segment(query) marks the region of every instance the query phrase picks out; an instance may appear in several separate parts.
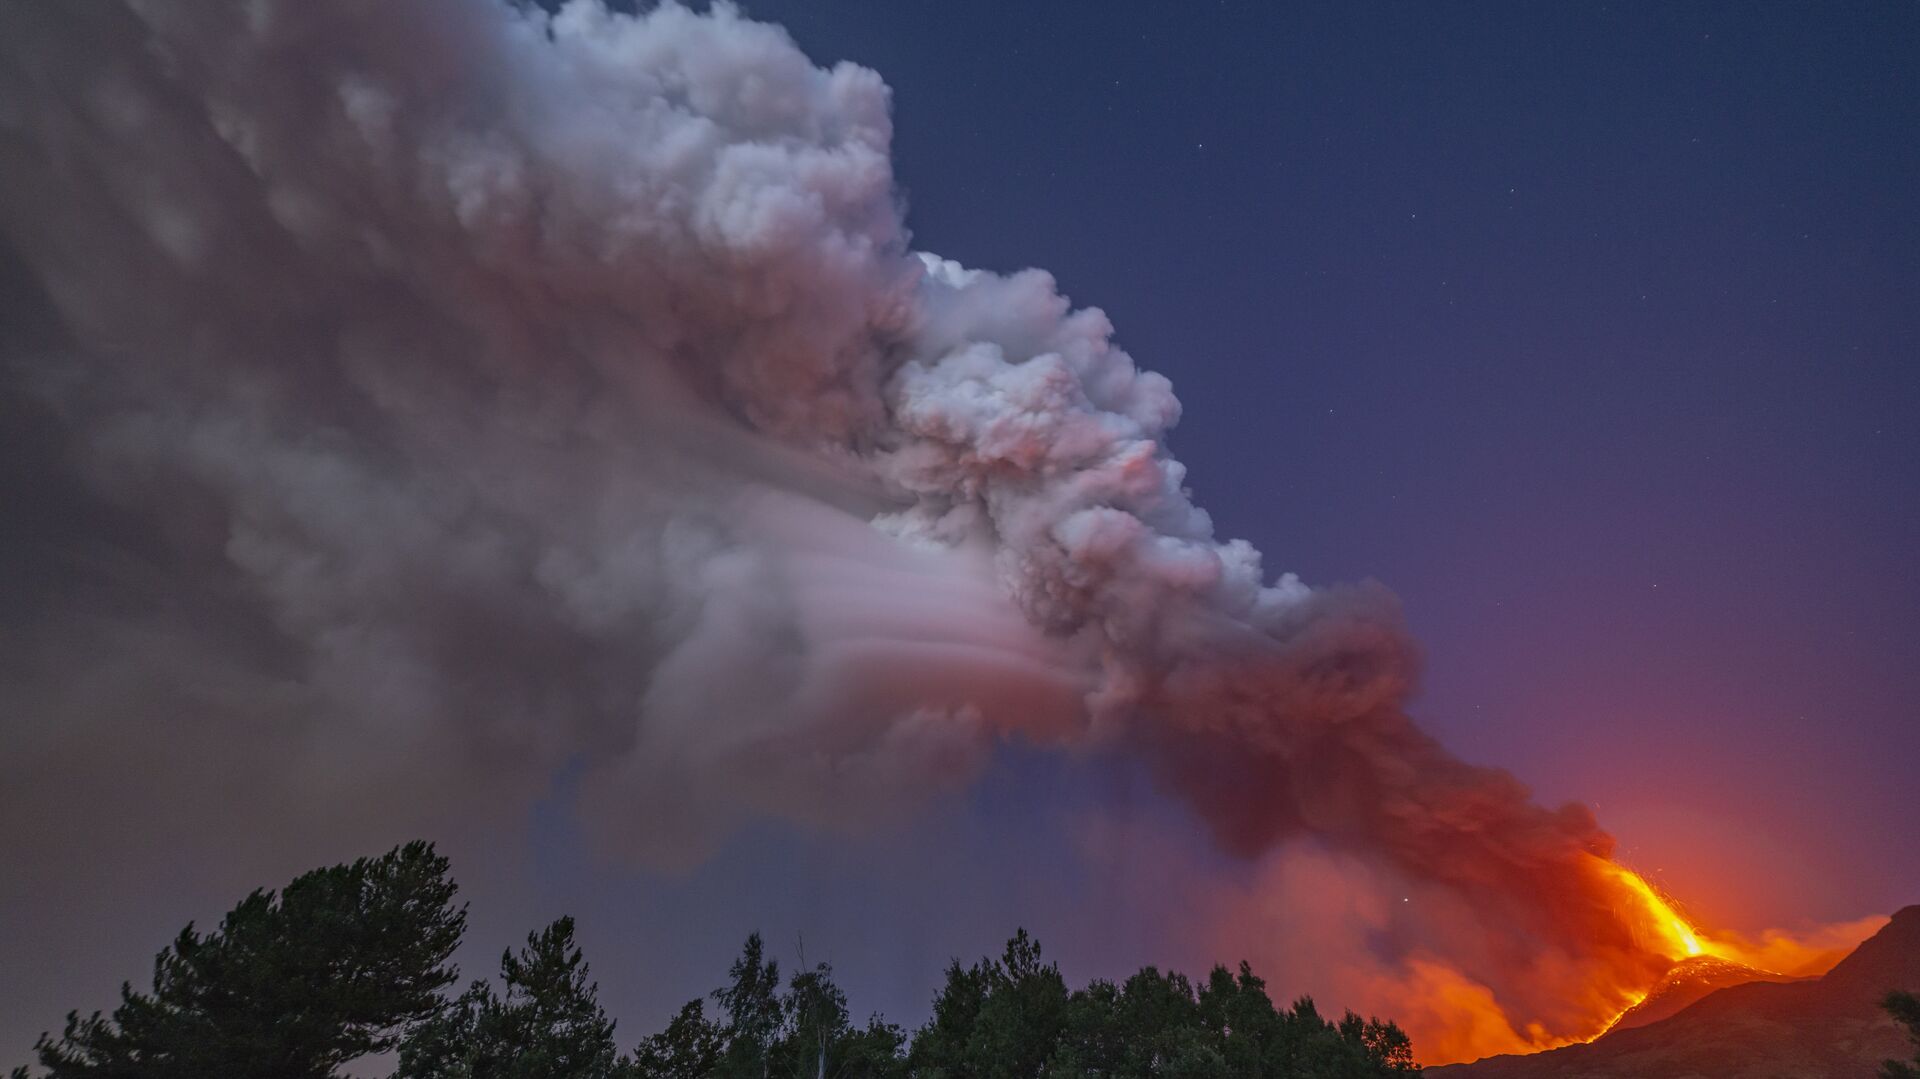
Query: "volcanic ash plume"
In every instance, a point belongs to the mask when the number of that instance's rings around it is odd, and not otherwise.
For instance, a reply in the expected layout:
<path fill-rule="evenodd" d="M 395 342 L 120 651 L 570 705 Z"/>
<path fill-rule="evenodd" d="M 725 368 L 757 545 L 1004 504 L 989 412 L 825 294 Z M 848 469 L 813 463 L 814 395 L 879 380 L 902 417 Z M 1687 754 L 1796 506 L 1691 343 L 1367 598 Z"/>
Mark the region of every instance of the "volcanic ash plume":
<path fill-rule="evenodd" d="M 1135 367 L 1100 310 L 1072 308 L 1046 273 L 986 274 L 910 249 L 891 172 L 889 92 L 871 70 L 814 67 L 777 27 L 670 6 L 633 18 L 577 1 L 555 15 L 483 0 L 166 2 L 11 7 L 0 48 L 8 307 L 27 313 L 6 336 L 5 408 L 22 446 L 4 480 L 35 523 L 8 534 L 18 567 L 5 617 L 5 686 L 20 707 L 0 799 L 26 805 L 58 786 L 168 768 L 246 802 L 414 819 L 521 811 L 568 761 L 586 762 L 581 809 L 607 843 L 660 863 L 695 860 L 756 815 L 848 828 L 969 779 L 1002 739 L 1144 754 L 1230 850 L 1251 857 L 1314 836 L 1366 893 L 1423 896 L 1371 924 L 1363 944 L 1394 987 L 1431 986 L 1418 1037 L 1475 1024 L 1474 1051 L 1591 1036 L 1689 950 L 1664 902 L 1610 860 L 1612 842 L 1583 807 L 1540 808 L 1510 775 L 1460 763 L 1402 712 L 1417 664 L 1391 595 L 1376 586 L 1319 590 L 1266 572 L 1252 546 L 1218 541 L 1164 441 L 1180 410 L 1166 379 Z M 168 816 L 236 827 L 202 784 Z"/>

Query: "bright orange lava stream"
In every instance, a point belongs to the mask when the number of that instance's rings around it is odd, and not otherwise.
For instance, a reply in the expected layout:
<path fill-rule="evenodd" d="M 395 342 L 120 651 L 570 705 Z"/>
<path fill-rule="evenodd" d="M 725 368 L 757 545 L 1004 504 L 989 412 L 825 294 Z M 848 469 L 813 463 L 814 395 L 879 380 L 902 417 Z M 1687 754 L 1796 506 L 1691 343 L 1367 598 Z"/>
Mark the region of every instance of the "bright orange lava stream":
<path fill-rule="evenodd" d="M 1609 862 L 1608 871 L 1644 909 L 1644 918 L 1639 923 L 1653 939 L 1646 941 L 1650 948 L 1676 962 L 1706 954 L 1721 954 L 1710 942 L 1704 943 L 1698 931 L 1675 910 L 1672 903 L 1637 873 Z M 1611 1031 L 1627 1013 L 1644 1001 L 1651 991 L 1651 987 L 1636 993 L 1599 1031 L 1585 1040 L 1591 1041 Z"/>
<path fill-rule="evenodd" d="M 1733 958 L 1723 954 L 1709 942 L 1703 943 L 1699 933 L 1673 908 L 1672 904 L 1637 873 L 1614 864 L 1608 864 L 1609 871 L 1645 909 L 1645 917 L 1641 924 L 1653 939 L 1646 942 L 1650 948 L 1675 961 L 1707 954 L 1718 955 L 1722 958 Z"/>
<path fill-rule="evenodd" d="M 1765 960 L 1742 947 L 1720 942 L 1704 936 L 1675 909 L 1673 903 L 1636 872 L 1609 862 L 1608 871 L 1644 909 L 1644 918 L 1638 922 L 1652 939 L 1645 941 L 1650 949 L 1676 962 L 1704 955 L 1750 966 L 1770 974 L 1761 964 Z M 1590 1041 L 1611 1031 L 1627 1013 L 1644 1001 L 1651 991 L 1650 987 L 1635 993 L 1630 1001 L 1598 1032 L 1586 1040 Z"/>
<path fill-rule="evenodd" d="M 1424 1045 L 1425 1064 L 1442 1064 L 1504 1053 L 1529 1053 L 1595 1039 L 1614 1029 L 1624 1017 L 1663 985 L 1662 969 L 1704 956 L 1749 969 L 1754 977 L 1801 977 L 1821 974 L 1887 921 L 1879 917 L 1825 926 L 1798 935 L 1770 929 L 1753 939 L 1733 931 L 1704 931 L 1683 915 L 1674 902 L 1640 874 L 1597 855 L 1587 869 L 1598 876 L 1612 914 L 1631 936 L 1631 946 L 1612 955 L 1623 957 L 1617 966 L 1602 958 L 1586 970 L 1593 976 L 1584 992 L 1573 982 L 1564 983 L 1568 1000 L 1587 1005 L 1586 1022 L 1579 1021 L 1579 1008 L 1561 1014 L 1555 1027 L 1507 1012 L 1490 988 L 1440 964 L 1418 964 L 1401 1008 L 1417 1028 L 1415 1045 Z"/>

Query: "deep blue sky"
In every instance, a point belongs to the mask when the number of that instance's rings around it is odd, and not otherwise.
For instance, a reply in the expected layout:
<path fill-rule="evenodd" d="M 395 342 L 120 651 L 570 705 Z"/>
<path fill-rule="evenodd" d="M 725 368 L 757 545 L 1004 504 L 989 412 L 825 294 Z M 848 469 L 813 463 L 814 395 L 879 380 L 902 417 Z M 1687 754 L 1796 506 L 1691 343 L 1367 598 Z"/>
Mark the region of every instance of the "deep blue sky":
<path fill-rule="evenodd" d="M 847 3 L 757 0 L 748 13 L 785 24 L 816 62 L 850 59 L 879 70 L 895 90 L 896 163 L 918 245 L 976 266 L 1051 269 L 1077 302 L 1106 308 L 1135 357 L 1172 377 L 1187 411 L 1174 443 L 1220 527 L 1313 582 L 1376 577 L 1400 593 L 1429 659 L 1416 714 L 1466 758 L 1510 767 L 1548 799 L 1593 802 L 1628 854 L 1709 921 L 1748 928 L 1857 916 L 1920 900 L 1920 836 L 1913 793 L 1920 741 L 1920 137 L 1920 5 L 1427 5 Z M 1113 904 L 1113 883 L 1076 876 L 1059 820 L 1087 799 L 1159 813 L 1145 785 L 1015 755 L 955 812 L 928 824 L 963 854 L 905 871 L 928 837 L 854 854 L 785 834 L 751 836 L 685 881 L 604 873 L 550 838 L 537 843 L 560 898 L 601 895 L 603 970 L 644 961 L 654 970 L 611 979 L 640 1025 L 698 969 L 720 975 L 726 924 L 811 935 L 813 953 L 837 959 L 860 1007 L 915 1013 L 947 954 L 996 941 L 1019 919 L 1052 929 L 1081 975 L 1156 959 L 1151 900 Z M 714 942 L 667 930 L 691 922 L 714 927 Z"/>
<path fill-rule="evenodd" d="M 1676 890 L 1742 919 L 1852 913 L 1920 899 L 1920 829 L 1912 825 L 1920 685 L 1920 5 L 1712 5 L 830 4 L 762 0 L 748 11 L 786 25 L 815 60 L 851 59 L 880 70 L 896 91 L 897 163 L 917 244 L 977 266 L 1049 268 L 1077 302 L 1105 307 L 1135 357 L 1172 377 L 1187 411 L 1174 443 L 1220 526 L 1313 581 L 1377 577 L 1401 594 L 1430 659 L 1419 715 L 1467 757 L 1509 766 L 1551 798 L 1585 798 Z M 1787 880 L 1758 896 L 1720 887 L 1713 874 L 1777 861 Z"/>

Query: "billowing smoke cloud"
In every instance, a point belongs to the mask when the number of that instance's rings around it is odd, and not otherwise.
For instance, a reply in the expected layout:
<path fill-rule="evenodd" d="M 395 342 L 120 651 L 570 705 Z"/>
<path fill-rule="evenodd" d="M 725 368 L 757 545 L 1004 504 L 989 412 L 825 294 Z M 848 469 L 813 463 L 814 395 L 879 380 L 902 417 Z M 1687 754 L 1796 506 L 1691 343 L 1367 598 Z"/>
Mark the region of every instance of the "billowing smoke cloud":
<path fill-rule="evenodd" d="M 9 60 L 9 235 L 60 312 L 65 341 L 13 359 L 16 383 L 64 434 L 63 461 L 144 539 L 167 646 L 232 654 L 204 625 L 246 640 L 240 722 L 296 739 L 283 764 L 303 786 L 438 773 L 454 786 L 535 790 L 571 754 L 593 759 L 594 795 L 631 845 L 658 857 L 694 857 L 748 811 L 856 819 L 877 803 L 967 774 L 1010 714 L 1041 727 L 1076 712 L 1086 677 L 1002 598 L 984 526 L 973 544 L 895 543 L 867 522 L 913 504 L 872 462 L 905 446 L 889 429 L 886 381 L 912 334 L 958 332 L 921 305 L 936 285 L 906 249 L 889 168 L 887 90 L 864 69 L 815 70 L 776 28 L 669 8 L 639 22 L 580 6 L 553 20 L 487 3 L 413 3 L 355 12 L 306 5 L 187 5 L 22 13 Z M 107 657 L 169 684 L 199 682 L 193 661 L 131 647 Z"/>
<path fill-rule="evenodd" d="M 1255 856 L 1301 834 L 1317 837 L 1376 896 L 1416 891 L 1428 900 L 1369 920 L 1365 946 L 1399 975 L 1497 999 L 1521 1042 L 1588 1033 L 1672 958 L 1643 936 L 1607 859 L 1612 843 L 1583 808 L 1541 809 L 1512 777 L 1456 761 L 1401 711 L 1418 665 L 1390 593 L 1271 579 L 1248 543 L 1218 541 L 1164 441 L 1180 410 L 1166 379 L 1137 368 L 1098 309 L 1073 309 L 1046 273 L 987 274 L 911 250 L 891 172 L 889 93 L 871 70 L 814 67 L 782 32 L 724 9 L 613 16 L 589 1 L 550 15 L 487 1 L 128 3 L 10 8 L 0 40 L 0 125 L 11 308 L 27 313 L 6 336 L 5 405 L 19 448 L 5 480 L 37 517 L 11 520 L 3 683 L 11 718 L 0 801 L 13 821 L 52 801 L 156 802 L 178 817 L 281 812 L 322 832 L 342 818 L 517 816 L 570 761 L 583 768 L 582 816 L 608 846 L 659 863 L 689 863 L 761 815 L 852 830 L 970 779 L 1002 739 L 1144 754 L 1231 851 Z M 18 865 L 53 858 L 59 829 L 8 839 Z"/>

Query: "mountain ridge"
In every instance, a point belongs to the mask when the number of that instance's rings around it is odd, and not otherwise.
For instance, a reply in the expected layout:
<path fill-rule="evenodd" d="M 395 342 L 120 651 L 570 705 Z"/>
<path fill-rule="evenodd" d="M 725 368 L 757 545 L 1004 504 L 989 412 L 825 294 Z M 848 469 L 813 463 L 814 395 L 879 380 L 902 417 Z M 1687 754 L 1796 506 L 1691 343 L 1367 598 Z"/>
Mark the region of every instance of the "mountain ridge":
<path fill-rule="evenodd" d="M 1529 1055 L 1502 1056 L 1426 1069 L 1425 1073 L 1447 1079 L 1777 1079 L 1790 1076 L 1872 1079 L 1882 1060 L 1913 1055 L 1906 1033 L 1878 1005 L 1891 989 L 1920 990 L 1920 904 L 1896 911 L 1887 924 L 1821 977 L 1787 981 L 1751 981 L 1715 990 L 1662 1018 L 1611 1031 L 1592 1042 Z"/>
<path fill-rule="evenodd" d="M 1718 990 L 1759 981 L 1784 982 L 1801 979 L 1703 954 L 1680 961 L 1648 993 L 1644 998 L 1621 1014 L 1605 1033 L 1637 1028 L 1669 1017 Z"/>

